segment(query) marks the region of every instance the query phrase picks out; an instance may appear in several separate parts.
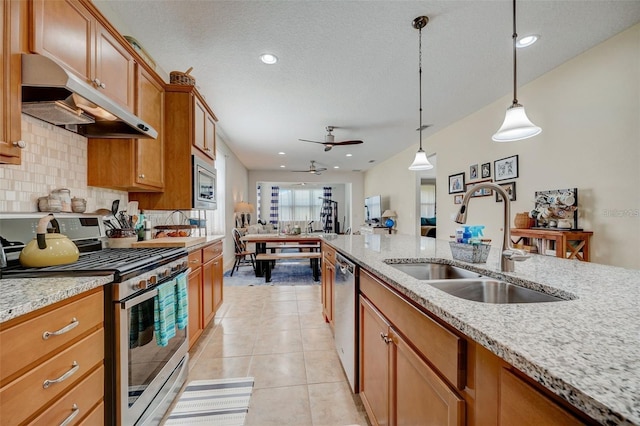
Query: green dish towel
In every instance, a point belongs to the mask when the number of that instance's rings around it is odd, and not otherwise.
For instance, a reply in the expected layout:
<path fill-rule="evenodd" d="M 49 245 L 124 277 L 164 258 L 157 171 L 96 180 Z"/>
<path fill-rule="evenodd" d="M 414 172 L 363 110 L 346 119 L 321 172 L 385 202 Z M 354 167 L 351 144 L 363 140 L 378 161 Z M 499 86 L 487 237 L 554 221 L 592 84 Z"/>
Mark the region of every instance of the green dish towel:
<path fill-rule="evenodd" d="M 180 330 L 184 329 L 188 324 L 188 304 L 187 277 L 187 273 L 181 273 L 176 279 L 175 293 L 176 297 L 176 321 L 177 325 Z"/>
<path fill-rule="evenodd" d="M 158 286 L 158 293 L 154 298 L 154 326 L 157 344 L 162 347 L 167 346 L 170 339 L 176 335 L 176 327 L 175 304 L 176 304 L 175 291 L 176 281 L 172 280 Z"/>

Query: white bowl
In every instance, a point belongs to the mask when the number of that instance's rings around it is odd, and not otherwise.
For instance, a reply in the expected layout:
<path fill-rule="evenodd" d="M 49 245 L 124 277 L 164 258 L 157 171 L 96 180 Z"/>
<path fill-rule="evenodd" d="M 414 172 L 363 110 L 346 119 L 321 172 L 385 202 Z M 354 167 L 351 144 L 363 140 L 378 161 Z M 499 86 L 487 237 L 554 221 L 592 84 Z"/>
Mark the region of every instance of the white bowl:
<path fill-rule="evenodd" d="M 108 238 L 107 240 L 107 244 L 109 248 L 131 248 L 132 244 L 132 243 L 137 242 L 138 238 L 136 237 L 124 237 L 122 238 Z"/>

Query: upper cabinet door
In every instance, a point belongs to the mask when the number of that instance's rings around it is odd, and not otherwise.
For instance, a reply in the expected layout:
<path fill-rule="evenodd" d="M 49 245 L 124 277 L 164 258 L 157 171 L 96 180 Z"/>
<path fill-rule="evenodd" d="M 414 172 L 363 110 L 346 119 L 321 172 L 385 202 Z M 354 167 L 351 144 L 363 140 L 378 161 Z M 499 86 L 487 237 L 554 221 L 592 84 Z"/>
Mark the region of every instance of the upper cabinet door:
<path fill-rule="evenodd" d="M 137 112 L 138 116 L 155 128 L 158 132 L 158 139 L 136 139 L 136 181 L 139 185 L 160 188 L 164 188 L 164 133 L 163 128 L 164 106 L 164 90 L 162 85 L 158 82 L 143 67 L 137 66 Z"/>
<path fill-rule="evenodd" d="M 56 60 L 114 101 L 131 111 L 134 106 L 134 59 L 126 49 L 91 13 L 85 6 L 76 0 L 34 0 L 31 19 L 31 50 Z"/>
<path fill-rule="evenodd" d="M 207 114 L 205 118 L 205 153 L 214 160 L 215 158 L 216 139 L 215 122 L 211 115 Z"/>
<path fill-rule="evenodd" d="M 93 77 L 94 86 L 103 91 L 106 96 L 133 111 L 134 101 L 134 60 L 131 54 L 101 25 L 97 23 L 96 40 L 95 73 Z"/>
<path fill-rule="evenodd" d="M 41 54 L 57 60 L 81 77 L 90 82 L 93 73 L 93 61 L 95 41 L 95 19 L 85 7 L 75 0 L 60 0 L 56 1 L 44 0 L 33 0 L 32 5 L 30 48 L 33 52 Z"/>
<path fill-rule="evenodd" d="M 194 135 L 193 145 L 204 153 L 206 153 L 206 146 L 205 125 L 207 113 L 205 106 L 200 102 L 198 98 L 194 96 L 194 119 L 193 123 L 194 129 L 193 133 Z"/>

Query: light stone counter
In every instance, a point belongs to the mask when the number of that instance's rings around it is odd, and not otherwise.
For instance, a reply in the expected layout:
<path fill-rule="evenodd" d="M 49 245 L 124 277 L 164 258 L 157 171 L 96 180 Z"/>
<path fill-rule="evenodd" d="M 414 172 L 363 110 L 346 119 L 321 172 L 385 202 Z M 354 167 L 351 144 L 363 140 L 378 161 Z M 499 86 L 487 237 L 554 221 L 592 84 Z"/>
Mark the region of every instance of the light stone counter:
<path fill-rule="evenodd" d="M 501 273 L 499 266 L 499 246 L 493 245 L 487 264 L 471 264 L 453 260 L 448 241 L 404 235 L 355 235 L 325 238 L 328 243 L 360 266 L 383 278 L 392 286 L 464 334 L 528 375 L 601 423 L 640 425 L 640 271 L 539 255 L 535 255 L 523 262 L 515 262 L 515 273 Z M 527 287 L 543 290 L 570 300 L 550 303 L 507 304 L 492 304 L 469 301 L 449 295 L 386 264 L 385 259 L 414 259 L 433 260 L 456 265 Z"/>
<path fill-rule="evenodd" d="M 36 310 L 104 285 L 113 281 L 113 275 L 85 277 L 74 278 L 70 277 L 13 279 L 0 279 L 0 323 L 1 323 Z"/>

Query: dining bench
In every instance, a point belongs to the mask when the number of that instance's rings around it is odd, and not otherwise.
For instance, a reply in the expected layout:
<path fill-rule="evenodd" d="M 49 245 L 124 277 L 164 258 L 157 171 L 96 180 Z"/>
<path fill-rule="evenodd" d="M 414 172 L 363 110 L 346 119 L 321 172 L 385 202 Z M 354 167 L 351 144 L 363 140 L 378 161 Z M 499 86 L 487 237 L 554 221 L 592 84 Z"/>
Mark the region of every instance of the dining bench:
<path fill-rule="evenodd" d="M 322 254 L 321 252 L 312 252 L 305 251 L 301 252 L 284 252 L 258 253 L 256 256 L 256 262 L 262 262 L 264 269 L 265 282 L 271 282 L 271 271 L 273 266 L 272 262 L 279 260 L 300 259 L 310 259 L 313 276 L 314 281 L 319 281 L 320 270 L 319 265 Z"/>

